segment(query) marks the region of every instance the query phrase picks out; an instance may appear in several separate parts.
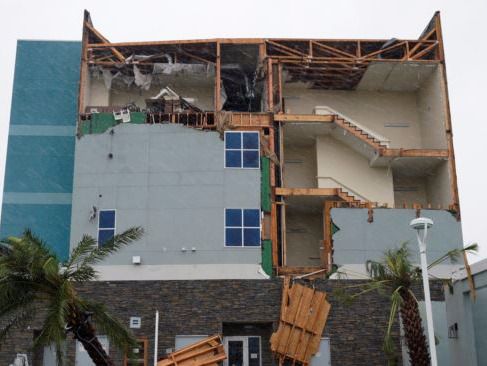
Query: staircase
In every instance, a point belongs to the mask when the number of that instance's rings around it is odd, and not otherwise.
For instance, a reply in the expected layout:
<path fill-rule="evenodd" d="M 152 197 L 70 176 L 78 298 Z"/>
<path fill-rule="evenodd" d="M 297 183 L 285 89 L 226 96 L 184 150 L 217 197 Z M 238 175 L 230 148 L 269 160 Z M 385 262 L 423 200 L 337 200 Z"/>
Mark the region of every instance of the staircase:
<path fill-rule="evenodd" d="M 364 208 L 364 207 L 368 207 L 369 202 L 367 201 L 365 202 L 357 198 L 353 195 L 341 188 L 337 188 L 336 190 L 337 192 L 337 196 L 344 201 L 350 203 L 351 205 L 352 206 Z"/>
<path fill-rule="evenodd" d="M 333 115 L 335 116 L 334 121 L 337 125 L 341 127 L 348 132 L 366 143 L 376 150 L 383 149 L 388 149 L 388 144 L 383 139 L 382 141 L 370 133 L 361 128 L 352 122 L 349 121 L 338 115 Z"/>

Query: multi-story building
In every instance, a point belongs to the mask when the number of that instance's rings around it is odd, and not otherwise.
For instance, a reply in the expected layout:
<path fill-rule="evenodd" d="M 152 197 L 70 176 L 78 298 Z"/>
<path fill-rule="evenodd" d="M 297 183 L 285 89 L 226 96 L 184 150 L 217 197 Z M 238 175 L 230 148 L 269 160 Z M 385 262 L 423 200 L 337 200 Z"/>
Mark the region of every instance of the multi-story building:
<path fill-rule="evenodd" d="M 408 223 L 419 214 L 432 218 L 435 224 L 429 238 L 428 260 L 463 245 L 440 19 L 437 13 L 417 40 L 256 39 L 221 39 L 111 43 L 94 28 L 88 13 L 84 15 L 82 42 L 18 41 L 0 236 L 19 235 L 27 226 L 48 243 L 61 258 L 68 258 L 69 250 L 87 233 L 97 238 L 100 245 L 114 234 L 133 226 L 143 226 L 146 236 L 98 265 L 100 280 L 80 286 L 79 292 L 103 302 L 141 338 L 146 366 L 154 359 L 154 312 L 160 311 L 157 358 L 197 338 L 222 333 L 232 365 L 256 366 L 273 364 L 268 342 L 279 315 L 282 275 L 310 278 L 314 287 L 331 292 L 339 280 L 323 278 L 337 264 L 348 281 L 364 280 L 365 261 L 380 258 L 384 250 L 410 240 L 413 256 L 417 258 L 415 235 Z M 332 308 L 323 336 L 319 362 L 339 365 L 385 364 L 381 343 L 388 316 L 388 299 L 371 293 L 352 305 L 342 304 L 329 295 Z M 10 362 L 16 352 L 24 352 L 40 365 L 49 365 L 50 350 L 29 350 L 38 324 L 34 322 L 28 329 L 20 329 L 8 341 L 0 356 L 0 363 Z M 441 285 L 433 284 L 434 313 L 440 338 L 439 355 L 442 365 L 448 365 L 448 337 L 444 299 Z M 67 346 L 68 358 L 76 365 L 88 365 L 83 348 L 72 343 Z M 453 265 L 444 265 L 435 274 L 449 274 Z M 107 345 L 111 354 L 121 363 L 124 356 Z"/>

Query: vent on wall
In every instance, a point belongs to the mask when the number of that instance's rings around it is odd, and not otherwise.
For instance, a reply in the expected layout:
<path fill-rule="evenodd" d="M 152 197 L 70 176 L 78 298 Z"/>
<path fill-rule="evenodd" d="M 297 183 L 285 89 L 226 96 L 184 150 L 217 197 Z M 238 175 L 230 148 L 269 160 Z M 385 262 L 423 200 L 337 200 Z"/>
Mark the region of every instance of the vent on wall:
<path fill-rule="evenodd" d="M 141 327 L 141 317 L 130 317 L 130 323 L 129 321 L 130 328 L 135 329 L 140 329 Z"/>

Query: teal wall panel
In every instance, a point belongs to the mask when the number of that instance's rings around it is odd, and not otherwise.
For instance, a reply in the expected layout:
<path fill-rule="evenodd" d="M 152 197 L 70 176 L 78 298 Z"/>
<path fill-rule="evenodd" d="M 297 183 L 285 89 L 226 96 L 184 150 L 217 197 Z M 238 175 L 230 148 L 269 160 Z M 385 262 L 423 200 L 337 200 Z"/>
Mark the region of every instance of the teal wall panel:
<path fill-rule="evenodd" d="M 68 258 L 69 248 L 68 244 L 69 242 L 71 211 L 71 204 L 67 205 L 47 204 L 3 204 L 2 211 L 2 224 L 0 230 L 0 237 L 3 238 L 10 236 L 19 236 L 26 228 L 30 228 L 36 236 L 40 237 L 47 245 L 53 249 L 60 258 L 64 259 Z"/>
<path fill-rule="evenodd" d="M 0 226 L 0 237 L 20 234 L 28 227 L 51 246 L 62 259 L 66 259 L 69 251 L 69 244 L 71 213 L 71 196 L 73 184 L 74 162 L 74 154 L 81 47 L 81 42 L 47 41 L 18 41 L 13 90 L 4 189 L 4 198 Z"/>

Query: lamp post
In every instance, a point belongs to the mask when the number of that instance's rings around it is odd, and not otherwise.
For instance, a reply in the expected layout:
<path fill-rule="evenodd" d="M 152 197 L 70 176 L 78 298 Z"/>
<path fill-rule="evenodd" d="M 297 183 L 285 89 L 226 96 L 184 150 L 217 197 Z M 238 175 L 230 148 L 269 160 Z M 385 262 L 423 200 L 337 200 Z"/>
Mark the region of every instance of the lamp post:
<path fill-rule="evenodd" d="M 429 344 L 431 359 L 431 366 L 438 366 L 437 360 L 434 331 L 430 293 L 428 274 L 426 251 L 426 239 L 428 231 L 433 225 L 433 221 L 428 218 L 421 217 L 412 220 L 410 223 L 411 228 L 416 230 L 420 254 L 421 265 L 426 311 Z"/>

